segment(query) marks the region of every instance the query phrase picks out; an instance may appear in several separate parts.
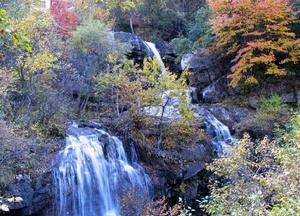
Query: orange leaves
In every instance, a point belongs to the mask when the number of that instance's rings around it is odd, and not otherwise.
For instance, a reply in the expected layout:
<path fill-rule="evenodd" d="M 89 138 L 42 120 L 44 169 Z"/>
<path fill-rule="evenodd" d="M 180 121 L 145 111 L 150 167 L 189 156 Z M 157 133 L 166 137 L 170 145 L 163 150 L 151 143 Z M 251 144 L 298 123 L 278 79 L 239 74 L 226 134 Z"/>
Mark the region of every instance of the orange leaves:
<path fill-rule="evenodd" d="M 230 76 L 232 86 L 236 87 L 245 82 L 257 83 L 259 78 L 263 79 L 263 75 L 274 76 L 282 76 L 287 74 L 286 65 L 290 63 L 298 64 L 300 56 L 300 44 L 299 40 L 295 39 L 295 35 L 290 29 L 290 24 L 296 21 L 296 17 L 288 0 L 208 0 L 209 5 L 213 11 L 211 19 L 217 36 L 216 49 L 227 50 L 224 56 L 231 58 L 232 67 L 231 68 L 232 73 Z"/>
<path fill-rule="evenodd" d="M 57 30 L 63 37 L 67 37 L 70 36 L 70 32 L 76 29 L 76 27 L 78 23 L 78 18 L 76 14 L 70 11 L 69 12 L 68 6 L 66 2 L 62 0 L 54 0 L 52 3 L 51 8 L 51 12 L 57 25 Z"/>

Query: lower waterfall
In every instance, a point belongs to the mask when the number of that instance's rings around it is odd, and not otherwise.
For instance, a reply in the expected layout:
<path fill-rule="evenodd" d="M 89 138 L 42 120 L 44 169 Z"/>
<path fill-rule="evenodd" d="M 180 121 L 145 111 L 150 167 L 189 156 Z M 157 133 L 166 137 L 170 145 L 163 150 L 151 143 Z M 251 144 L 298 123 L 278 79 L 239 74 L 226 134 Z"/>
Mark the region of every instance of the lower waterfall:
<path fill-rule="evenodd" d="M 146 203 L 151 200 L 152 194 L 152 187 L 150 178 L 145 172 L 142 166 L 138 164 L 134 145 L 129 146 L 130 160 L 127 156 L 122 141 L 102 130 L 91 128 L 79 128 L 75 125 L 71 125 L 67 131 L 66 146 L 64 150 L 59 154 L 59 163 L 57 167 L 54 171 L 54 215 L 61 216 L 71 215 L 74 216 L 101 216 L 138 215 Z M 126 211 L 122 206 L 126 206 Z"/>
<path fill-rule="evenodd" d="M 214 146 L 219 156 L 223 155 L 228 149 L 236 143 L 236 140 L 232 135 L 228 127 L 221 122 L 208 110 L 202 107 L 198 107 L 194 106 L 196 107 L 194 110 L 203 120 L 206 126 L 206 130 L 208 134 L 213 138 L 212 143 Z"/>

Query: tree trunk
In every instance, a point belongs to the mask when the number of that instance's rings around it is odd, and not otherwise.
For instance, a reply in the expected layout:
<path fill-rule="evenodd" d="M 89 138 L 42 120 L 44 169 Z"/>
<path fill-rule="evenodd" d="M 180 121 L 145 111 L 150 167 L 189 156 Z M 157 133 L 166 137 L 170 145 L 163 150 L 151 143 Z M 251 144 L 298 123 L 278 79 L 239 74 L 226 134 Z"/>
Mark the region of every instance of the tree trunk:
<path fill-rule="evenodd" d="M 134 30 L 133 21 L 133 15 L 131 11 L 130 13 L 130 26 L 132 34 L 135 34 Z"/>
<path fill-rule="evenodd" d="M 169 97 L 166 102 L 162 107 L 162 112 L 160 117 L 159 130 L 159 137 L 157 145 L 158 150 L 159 149 L 161 149 L 161 146 L 164 133 L 163 119 L 165 111 L 166 108 L 169 101 Z"/>

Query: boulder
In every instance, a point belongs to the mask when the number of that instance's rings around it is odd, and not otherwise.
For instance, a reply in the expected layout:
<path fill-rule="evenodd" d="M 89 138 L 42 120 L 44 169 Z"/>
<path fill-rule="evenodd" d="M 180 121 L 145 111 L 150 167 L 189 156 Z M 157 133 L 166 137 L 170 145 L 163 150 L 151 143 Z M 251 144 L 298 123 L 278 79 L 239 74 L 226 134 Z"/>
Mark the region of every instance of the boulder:
<path fill-rule="evenodd" d="M 26 175 L 17 175 L 14 183 L 8 186 L 6 194 L 7 200 L 6 204 L 10 210 L 10 212 L 14 212 L 14 215 L 30 215 L 32 212 L 32 206 L 33 194 L 34 192 L 32 188 L 32 182 L 30 176 Z M 15 200 L 11 202 L 9 202 L 9 198 L 15 198 Z"/>
<path fill-rule="evenodd" d="M 128 55 L 129 58 L 133 58 L 134 60 L 138 62 L 142 62 L 146 57 L 152 57 L 153 55 L 146 44 L 144 40 L 140 37 L 131 33 L 123 32 L 114 32 L 113 34 L 115 39 L 120 41 L 121 42 L 125 43 L 129 43 L 133 48 L 131 52 Z"/>
<path fill-rule="evenodd" d="M 231 89 L 229 87 L 229 82 L 227 78 L 223 77 L 222 77 L 208 86 L 202 90 L 201 95 L 203 102 L 208 103 L 218 103 L 223 101 L 224 97 L 225 97 L 232 94 L 231 91 Z"/>
<path fill-rule="evenodd" d="M 35 188 L 32 187 L 32 181 L 30 176 L 24 175 L 17 175 L 14 183 L 8 186 L 6 192 L 5 197 L 0 202 L 2 202 L 7 206 L 9 210 L 8 215 L 22 216 L 31 215 L 48 215 L 51 210 L 52 193 L 51 191 L 52 179 L 52 175 L 50 171 L 44 174 L 38 178 Z"/>
<path fill-rule="evenodd" d="M 145 58 L 154 56 L 154 54 L 144 40 L 140 37 L 131 33 L 123 32 L 114 32 L 113 34 L 115 39 L 125 43 L 129 43 L 133 47 L 132 51 L 128 54 L 128 57 L 133 59 L 138 62 L 141 63 Z M 175 63 L 176 56 L 175 51 L 167 42 L 162 41 L 158 41 L 154 43 L 161 56 L 162 59 L 167 67 L 168 67 L 173 71 L 178 71 L 177 67 Z"/>
<path fill-rule="evenodd" d="M 212 105 L 208 108 L 215 117 L 224 124 L 230 128 L 230 130 L 233 130 L 234 126 L 238 123 L 254 118 L 255 111 L 254 113 L 254 111 L 247 108 L 240 107 L 234 106 L 225 106 L 217 104 L 213 105 Z"/>
<path fill-rule="evenodd" d="M 214 81 L 218 79 L 221 75 L 221 68 L 217 60 L 217 59 L 216 55 L 210 52 L 206 49 L 199 49 L 191 53 L 186 54 L 182 57 L 181 64 L 181 69 L 184 70 L 189 67 L 190 74 L 188 78 L 190 86 L 195 87 L 196 87 L 200 90 L 212 83 Z"/>
<path fill-rule="evenodd" d="M 138 154 L 145 167 L 151 178 L 155 189 L 155 197 L 166 196 L 171 197 L 177 192 L 173 189 L 179 184 L 184 181 L 189 182 L 190 179 L 196 176 L 204 170 L 206 163 L 211 162 L 216 155 L 211 144 L 204 141 L 194 146 L 186 146 L 180 145 L 173 149 L 169 150 L 159 150 L 156 148 L 151 147 L 151 145 L 137 145 Z M 188 195 L 196 195 L 197 186 L 192 192 L 185 194 L 189 197 L 184 197 L 184 198 L 188 199 L 192 199 L 196 197 L 190 197 Z M 187 185 L 185 186 L 189 187 L 192 185 Z M 194 183 L 192 180 L 191 182 L 193 185 Z"/>

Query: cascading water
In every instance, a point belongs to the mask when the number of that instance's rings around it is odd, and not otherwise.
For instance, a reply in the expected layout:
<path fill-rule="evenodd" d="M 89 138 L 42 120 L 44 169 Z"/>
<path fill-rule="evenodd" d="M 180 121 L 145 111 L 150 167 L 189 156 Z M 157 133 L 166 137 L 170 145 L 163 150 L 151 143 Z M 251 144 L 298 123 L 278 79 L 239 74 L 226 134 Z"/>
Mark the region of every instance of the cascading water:
<path fill-rule="evenodd" d="M 148 53 L 150 50 L 151 52 L 152 53 L 154 58 L 159 62 L 161 68 L 161 72 L 164 73 L 166 70 L 166 68 L 159 52 L 154 43 L 150 42 L 145 42 L 145 43 L 149 50 L 148 49 Z"/>
<path fill-rule="evenodd" d="M 67 131 L 66 146 L 59 156 L 59 162 L 58 166 L 54 171 L 54 193 L 55 197 L 54 204 L 54 215 L 61 216 L 71 215 L 74 216 L 101 216 L 138 215 L 148 201 L 150 201 L 152 192 L 151 180 L 142 167 L 138 164 L 135 150 L 133 145 L 131 145 L 130 152 L 131 160 L 128 160 L 123 144 L 119 139 L 109 134 L 103 130 L 88 128 L 79 128 L 75 125 L 71 125 Z M 126 211 L 122 206 L 126 206 Z"/>
<path fill-rule="evenodd" d="M 212 142 L 215 147 L 217 152 L 219 156 L 223 155 L 229 147 L 233 145 L 236 141 L 232 136 L 230 131 L 228 127 L 222 123 L 209 111 L 204 108 L 195 106 L 195 111 L 198 115 L 202 117 L 206 126 L 207 133 L 212 137 L 213 137 L 213 141 Z"/>
<path fill-rule="evenodd" d="M 188 99 L 188 103 L 192 108 L 195 113 L 195 116 L 203 119 L 207 129 L 208 134 L 213 137 L 213 143 L 219 156 L 225 153 L 228 148 L 235 143 L 235 139 L 232 136 L 228 127 L 222 123 L 209 111 L 204 108 L 197 105 L 193 105 L 192 102 L 193 101 L 192 94 L 194 90 L 190 88 L 186 92 Z M 169 118 L 175 118 L 175 119 L 180 117 L 178 106 L 178 99 L 173 98 L 166 108 L 165 116 Z M 150 42 L 145 42 L 150 51 L 159 62 L 161 67 L 163 73 L 166 69 L 159 52 L 154 44 Z M 161 116 L 161 107 L 150 107 L 149 110 L 146 110 L 149 115 L 156 116 Z M 208 93 L 213 89 L 208 88 L 204 91 L 204 95 Z M 162 97 L 165 98 L 165 95 L 170 95 L 167 91 Z"/>

